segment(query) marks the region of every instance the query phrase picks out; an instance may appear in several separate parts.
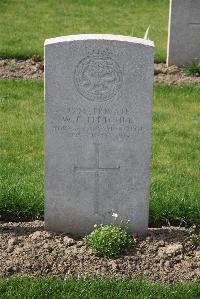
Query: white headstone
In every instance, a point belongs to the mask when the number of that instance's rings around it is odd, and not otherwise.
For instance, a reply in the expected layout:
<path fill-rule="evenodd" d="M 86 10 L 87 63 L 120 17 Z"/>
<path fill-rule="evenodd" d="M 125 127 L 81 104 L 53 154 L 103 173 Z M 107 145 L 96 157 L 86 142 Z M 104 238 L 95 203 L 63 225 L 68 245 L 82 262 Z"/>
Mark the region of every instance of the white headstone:
<path fill-rule="evenodd" d="M 167 61 L 167 65 L 172 65 L 174 64 L 180 66 L 190 64 L 195 59 L 200 59 L 200 0 L 170 0 L 169 25 L 168 42 Z"/>
<path fill-rule="evenodd" d="M 130 220 L 129 228 L 131 232 L 144 232 L 148 225 L 149 164 L 150 160 L 151 110 L 152 85 L 153 81 L 153 57 L 154 47 L 153 42 L 137 38 L 111 35 L 92 35 L 88 34 L 62 37 L 45 40 L 45 90 L 46 112 L 46 143 L 45 156 L 46 164 L 45 181 L 45 221 L 47 230 L 62 231 L 79 236 L 85 235 L 93 229 L 94 224 L 103 223 L 107 219 L 108 212 L 112 210 L 125 220 Z"/>

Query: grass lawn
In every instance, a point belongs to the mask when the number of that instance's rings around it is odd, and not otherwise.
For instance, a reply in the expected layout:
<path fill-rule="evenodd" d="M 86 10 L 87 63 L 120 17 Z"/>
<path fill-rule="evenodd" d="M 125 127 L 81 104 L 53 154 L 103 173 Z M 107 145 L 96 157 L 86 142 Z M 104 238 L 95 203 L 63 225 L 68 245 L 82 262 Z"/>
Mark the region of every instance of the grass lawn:
<path fill-rule="evenodd" d="M 188 299 L 200 299 L 200 285 L 196 283 L 190 283 L 170 285 L 156 284 L 152 284 L 142 281 L 136 281 L 117 279 L 94 278 L 78 279 L 72 277 L 65 280 L 58 278 L 46 278 L 42 277 L 36 278 L 31 278 L 26 277 L 22 278 L 18 278 L 0 279 L 0 298 L 28 298 L 26 299 L 35 298 L 49 298 L 70 299 L 74 298 L 89 299 L 106 299 L 110 298 L 117 299 Z"/>
<path fill-rule="evenodd" d="M 199 97 L 200 86 L 174 86 L 156 85 L 154 90 L 153 121 L 153 138 L 151 168 L 151 186 L 150 219 L 152 225 L 176 221 L 196 222 L 200 217 L 200 200 L 198 184 L 199 170 L 199 126 L 198 128 L 200 105 Z M 1 137 L 0 144 L 1 154 L 0 167 L 1 171 L 0 194 L 0 215 L 21 216 L 29 218 L 35 218 L 43 216 L 43 204 L 44 198 L 43 175 L 43 82 L 39 81 L 17 81 L 8 80 L 0 82 L 0 133 Z"/>
<path fill-rule="evenodd" d="M 0 189 L 0 214 L 10 214 L 19 215 L 37 217 L 43 215 L 43 137 L 43 86 L 42 82 L 24 81 L 0 81 L 0 120 L 1 124 L 0 129 L 0 133 L 1 137 L 0 142 L 0 154 L 1 158 L 0 163 L 1 174 Z"/>
<path fill-rule="evenodd" d="M 39 54 L 41 59 L 43 58 L 43 44 L 45 39 L 52 37 L 72 34 L 89 33 L 109 33 L 127 35 L 131 35 L 139 37 L 143 37 L 146 30 L 149 25 L 151 26 L 149 34 L 149 38 L 155 41 L 156 47 L 156 61 L 165 61 L 166 57 L 167 32 L 168 20 L 168 12 L 169 0 L 72 0 L 47 0 L 43 1 L 39 0 L 30 1 L 24 0 L 11 0 L 13 1 L 0 0 L 0 57 L 13 57 L 18 58 L 30 57 L 34 54 Z"/>
<path fill-rule="evenodd" d="M 200 114 L 200 86 L 179 86 L 181 87 L 161 85 L 163 86 L 156 86 L 154 90 L 153 115 L 153 129 L 152 152 L 151 175 L 151 192 L 150 213 L 151 221 L 157 223 L 164 219 L 173 222 L 176 218 L 178 222 L 185 221 L 200 220 L 200 184 L 199 182 L 200 172 L 199 168 L 200 160 L 199 150 L 200 138 L 199 132 L 200 128 L 199 124 Z"/>

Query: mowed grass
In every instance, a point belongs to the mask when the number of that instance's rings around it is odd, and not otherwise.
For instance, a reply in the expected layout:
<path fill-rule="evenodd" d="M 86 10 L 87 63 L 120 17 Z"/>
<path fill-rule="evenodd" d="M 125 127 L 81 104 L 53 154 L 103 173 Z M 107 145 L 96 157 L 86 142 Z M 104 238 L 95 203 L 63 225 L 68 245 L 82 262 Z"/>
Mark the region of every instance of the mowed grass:
<path fill-rule="evenodd" d="M 37 53 L 43 60 L 43 45 L 46 38 L 65 35 L 87 33 L 110 33 L 115 34 L 130 35 L 138 37 L 143 37 L 146 30 L 150 24 L 149 38 L 155 41 L 156 47 L 156 61 L 164 61 L 166 57 L 167 32 L 169 0 L 163 0 L 90 0 L 48 0 L 44 1 L 38 0 L 31 1 L 23 0 L 11 0 L 13 1 L 0 0 L 0 57 L 8 57 L 21 58 L 30 57 Z"/>
<path fill-rule="evenodd" d="M 110 298 L 119 299 L 191 299 L 200 299 L 200 284 L 196 283 L 182 283 L 171 285 L 155 284 L 143 281 L 136 281 L 125 279 L 114 279 L 91 277 L 93 278 L 80 278 L 78 279 L 70 277 L 65 280 L 58 278 L 44 277 L 32 278 L 27 277 L 21 278 L 14 277 L 7 279 L 0 279 L 0 298 L 25 298 L 30 299 L 37 298 L 70 299 L 74 298 L 89 299 L 106 299 Z"/>
<path fill-rule="evenodd" d="M 43 129 L 43 86 L 42 82 L 33 81 L 0 81 L 0 133 L 1 137 L 0 142 L 0 154 L 1 158 L 0 163 L 1 174 L 0 189 L 0 214 L 18 217 L 28 218 L 32 217 L 35 218 L 43 216 L 44 185 L 43 187 L 43 140 L 44 136 Z"/>
<path fill-rule="evenodd" d="M 200 221 L 200 163 L 200 157 L 199 153 L 200 143 L 200 96 L 200 86 L 173 86 L 161 85 L 154 88 L 153 114 L 152 158 L 151 163 L 151 186 L 150 217 L 151 223 L 157 223 L 163 220 L 169 223 L 181 223 L 193 221 Z"/>
<path fill-rule="evenodd" d="M 153 126 L 151 172 L 150 225 L 158 225 L 169 222 L 175 224 L 197 222 L 200 218 L 199 164 L 200 160 L 199 149 L 200 86 L 174 86 L 156 85 L 154 90 L 153 113 Z M 43 126 L 43 81 L 16 81 L 8 80 L 0 82 L 0 104 L 1 110 L 0 114 L 1 154 L 0 167 L 1 171 L 0 212 L 3 216 L 34 219 L 43 216 L 44 195 L 43 172 L 43 141 L 44 137 Z"/>

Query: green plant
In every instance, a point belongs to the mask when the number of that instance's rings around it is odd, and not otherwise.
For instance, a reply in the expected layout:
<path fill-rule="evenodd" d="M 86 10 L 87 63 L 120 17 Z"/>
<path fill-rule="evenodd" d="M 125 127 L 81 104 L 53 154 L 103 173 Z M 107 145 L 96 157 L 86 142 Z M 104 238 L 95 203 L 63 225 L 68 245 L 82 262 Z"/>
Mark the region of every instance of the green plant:
<path fill-rule="evenodd" d="M 192 62 L 192 63 L 184 67 L 184 69 L 185 73 L 191 75 L 200 76 L 200 60 L 196 59 Z"/>
<path fill-rule="evenodd" d="M 134 241 L 133 237 L 128 234 L 125 228 L 120 227 L 113 224 L 109 224 L 105 225 L 102 224 L 95 227 L 94 231 L 90 234 L 84 237 L 83 241 L 92 249 L 93 253 L 94 253 L 101 256 L 109 257 L 113 257 L 123 252 L 124 250 L 129 249 L 134 245 Z"/>

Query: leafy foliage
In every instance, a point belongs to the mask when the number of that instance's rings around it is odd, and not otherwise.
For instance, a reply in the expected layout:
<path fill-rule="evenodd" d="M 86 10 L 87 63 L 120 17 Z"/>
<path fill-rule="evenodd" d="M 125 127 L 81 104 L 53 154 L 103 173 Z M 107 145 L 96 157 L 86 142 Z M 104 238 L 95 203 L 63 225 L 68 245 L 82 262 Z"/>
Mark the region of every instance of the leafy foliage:
<path fill-rule="evenodd" d="M 108 225 L 100 225 L 96 227 L 92 233 L 84 237 L 84 241 L 87 245 L 91 247 L 92 251 L 96 254 L 101 256 L 112 257 L 113 257 L 121 253 L 124 249 L 129 249 L 133 246 L 134 242 L 133 238 L 126 232 L 126 230 L 120 227 L 119 227 L 112 224 Z"/>
<path fill-rule="evenodd" d="M 200 60 L 194 60 L 191 64 L 184 67 L 184 70 L 186 74 L 197 76 L 200 76 Z"/>

